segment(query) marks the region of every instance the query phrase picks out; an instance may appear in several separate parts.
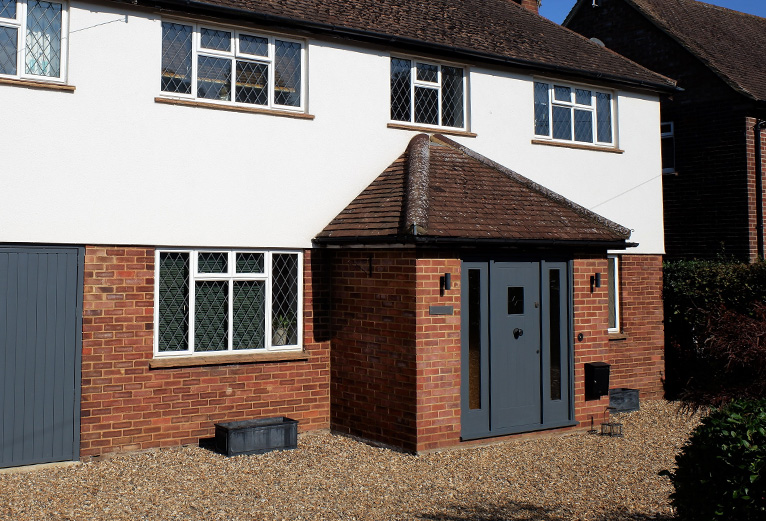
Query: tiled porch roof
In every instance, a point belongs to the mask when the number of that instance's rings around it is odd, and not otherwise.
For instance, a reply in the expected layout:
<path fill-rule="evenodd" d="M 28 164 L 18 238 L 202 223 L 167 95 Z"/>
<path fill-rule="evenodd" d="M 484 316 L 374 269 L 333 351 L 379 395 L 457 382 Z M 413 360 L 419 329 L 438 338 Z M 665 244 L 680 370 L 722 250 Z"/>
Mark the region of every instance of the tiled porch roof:
<path fill-rule="evenodd" d="M 552 244 L 601 244 L 610 248 L 625 247 L 630 234 L 629 230 L 594 213 L 465 147 L 443 136 L 422 134 L 413 138 L 404 154 L 399 157 L 358 196 L 316 237 L 316 242 L 328 244 L 358 243 L 465 242 Z"/>

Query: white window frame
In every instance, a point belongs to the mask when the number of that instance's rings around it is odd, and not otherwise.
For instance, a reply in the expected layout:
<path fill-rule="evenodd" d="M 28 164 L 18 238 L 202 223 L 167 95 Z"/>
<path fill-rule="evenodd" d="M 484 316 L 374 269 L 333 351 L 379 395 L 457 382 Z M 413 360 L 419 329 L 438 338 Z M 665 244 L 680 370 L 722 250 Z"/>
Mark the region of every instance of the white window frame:
<path fill-rule="evenodd" d="M 469 69 L 466 65 L 422 59 L 414 56 L 396 55 L 391 55 L 389 62 L 389 87 L 390 85 L 390 59 L 410 60 L 410 121 L 388 119 L 391 124 L 407 124 L 437 129 L 447 129 L 467 131 L 469 114 L 468 108 L 469 88 L 468 82 L 469 74 Z M 442 70 L 444 66 L 463 70 L 462 92 L 463 124 L 460 128 L 441 124 L 442 116 Z M 416 87 L 432 89 L 437 91 L 438 103 L 438 116 L 440 123 L 437 125 L 415 122 Z M 430 82 L 417 79 L 417 63 L 438 67 L 437 82 Z M 391 97 L 389 91 L 389 119 L 391 115 Z"/>
<path fill-rule="evenodd" d="M 617 93 L 613 90 L 594 87 L 590 85 L 579 84 L 542 78 L 535 78 L 533 82 L 533 131 L 536 139 L 546 139 L 553 142 L 609 148 L 617 148 Z M 537 84 L 546 84 L 548 88 L 548 134 L 538 134 L 534 124 L 534 113 L 535 91 Z M 610 95 L 610 141 L 608 142 L 598 140 L 597 93 Z M 567 108 L 571 115 L 571 139 L 553 138 L 553 110 L 554 106 Z M 579 141 L 575 139 L 575 120 L 574 113 L 575 109 L 591 112 L 592 126 L 592 141 Z M 592 101 L 591 105 L 580 104 L 576 102 L 576 90 L 586 90 L 592 93 Z M 555 86 L 570 88 L 570 101 L 555 99 Z"/>
<path fill-rule="evenodd" d="M 609 263 L 613 263 L 614 267 L 614 277 L 607 277 L 608 288 L 608 292 L 614 293 L 615 319 L 615 323 L 614 327 L 608 327 L 608 333 L 618 333 L 621 331 L 620 316 L 620 299 L 621 295 L 619 270 L 620 258 L 618 255 L 608 255 L 607 259 Z"/>
<path fill-rule="evenodd" d="M 12 19 L 0 17 L 0 27 L 9 27 L 17 30 L 17 36 L 16 49 L 17 53 L 16 74 L 0 74 L 0 78 L 6 78 L 64 84 L 66 83 L 68 64 L 69 6 L 66 0 L 44 0 L 48 3 L 62 5 L 61 34 L 61 48 L 59 76 L 52 76 L 38 75 L 26 73 L 26 63 L 27 47 L 26 42 L 27 26 L 28 4 L 27 0 L 16 0 L 16 17 Z"/>
<path fill-rule="evenodd" d="M 303 347 L 303 252 L 298 250 L 231 249 L 211 248 L 199 249 L 177 248 L 155 249 L 154 328 L 153 350 L 155 358 L 232 355 L 292 351 L 301 351 Z M 159 339 L 160 257 L 161 253 L 185 253 L 189 255 L 189 298 L 187 315 L 189 319 L 188 330 L 188 351 L 159 351 Z M 195 351 L 194 341 L 195 327 L 195 283 L 199 281 L 217 281 L 229 281 L 228 315 L 229 319 L 228 348 L 224 351 Z M 272 257 L 276 254 L 297 255 L 297 308 L 296 312 L 297 344 L 273 346 L 272 309 Z M 265 286 L 264 348 L 252 349 L 233 349 L 233 320 L 233 281 L 263 281 Z M 199 253 L 227 253 L 227 274 L 208 273 L 199 273 Z M 264 268 L 262 273 L 236 273 L 236 253 L 259 253 L 264 255 Z"/>
<path fill-rule="evenodd" d="M 671 139 L 673 144 L 673 167 L 662 167 L 662 174 L 672 174 L 676 172 L 675 163 L 675 141 L 674 126 L 674 122 L 670 122 L 661 122 L 660 128 L 661 130 L 661 143 L 662 145 L 662 140 Z M 663 127 L 667 125 L 669 125 L 669 131 L 663 131 Z M 665 162 L 664 161 L 664 157 L 662 157 L 662 146 L 661 148 L 661 161 Z"/>
<path fill-rule="evenodd" d="M 192 27 L 192 48 L 191 93 L 187 94 L 160 90 L 159 96 L 165 98 L 177 98 L 193 100 L 202 102 L 244 107 L 269 109 L 302 112 L 306 110 L 307 81 L 306 70 L 307 45 L 305 40 L 269 33 L 240 28 L 223 26 L 212 24 L 192 22 L 188 20 L 163 18 L 162 22 L 188 26 Z M 301 72 L 300 77 L 300 102 L 299 106 L 275 104 L 275 73 L 275 40 L 299 44 L 301 48 L 300 55 Z M 198 59 L 200 55 L 226 59 L 230 60 L 232 68 L 232 91 L 230 101 L 198 97 Z M 237 102 L 235 93 L 236 85 L 236 64 L 238 60 L 268 65 L 268 103 L 265 105 Z M 202 29 L 231 32 L 230 51 L 203 48 L 201 44 L 201 37 Z M 268 39 L 268 56 L 260 56 L 241 52 L 239 48 L 241 35 Z"/>

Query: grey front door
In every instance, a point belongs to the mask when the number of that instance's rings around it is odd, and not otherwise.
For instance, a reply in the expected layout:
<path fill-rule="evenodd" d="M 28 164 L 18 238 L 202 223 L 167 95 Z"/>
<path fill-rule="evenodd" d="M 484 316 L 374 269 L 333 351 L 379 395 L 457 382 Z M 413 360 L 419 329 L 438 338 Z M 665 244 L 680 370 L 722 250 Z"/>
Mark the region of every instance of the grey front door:
<path fill-rule="evenodd" d="M 83 280 L 83 248 L 0 247 L 0 467 L 7 467 L 79 459 L 81 327 Z"/>
<path fill-rule="evenodd" d="M 572 410 L 570 382 L 571 366 L 569 325 L 570 307 L 567 262 L 535 261 L 517 262 L 484 261 L 463 263 L 462 279 L 462 438 L 469 439 L 557 427 L 572 423 Z"/>

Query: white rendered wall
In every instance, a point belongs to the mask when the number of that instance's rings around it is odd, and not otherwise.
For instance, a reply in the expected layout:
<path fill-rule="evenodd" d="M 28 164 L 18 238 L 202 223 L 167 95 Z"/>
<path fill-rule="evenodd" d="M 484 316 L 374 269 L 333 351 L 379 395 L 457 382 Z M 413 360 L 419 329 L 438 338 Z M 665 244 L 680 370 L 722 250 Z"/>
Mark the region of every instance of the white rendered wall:
<path fill-rule="evenodd" d="M 77 89 L 72 93 L 0 85 L 4 138 L 0 142 L 0 242 L 161 245 L 166 246 L 307 248 L 316 234 L 403 151 L 415 132 L 389 129 L 389 55 L 385 51 L 360 48 L 339 42 L 308 41 L 308 111 L 316 119 L 307 120 L 159 104 L 153 101 L 160 93 L 161 17 L 157 14 L 75 2 L 71 4 L 68 83 Z M 601 214 L 635 230 L 631 240 L 641 243 L 634 253 L 663 253 L 660 166 L 659 105 L 657 97 L 618 92 L 619 145 L 624 155 L 533 145 L 533 77 L 479 68 L 471 68 L 471 129 L 478 137 L 453 139 Z"/>

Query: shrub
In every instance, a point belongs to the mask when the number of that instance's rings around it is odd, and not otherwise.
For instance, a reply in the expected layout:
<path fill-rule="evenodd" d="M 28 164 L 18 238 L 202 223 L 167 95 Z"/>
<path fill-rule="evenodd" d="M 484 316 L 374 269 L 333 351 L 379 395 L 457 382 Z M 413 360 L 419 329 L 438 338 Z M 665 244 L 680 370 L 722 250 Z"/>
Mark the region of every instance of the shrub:
<path fill-rule="evenodd" d="M 674 472 L 664 471 L 660 474 L 669 476 L 675 489 L 670 497 L 680 519 L 684 521 L 707 521 L 711 520 L 762 521 L 766 518 L 766 469 L 766 400 L 737 400 L 720 409 L 714 410 L 704 418 L 676 458 L 677 468 Z"/>
<path fill-rule="evenodd" d="M 747 264 L 731 262 L 693 260 L 669 262 L 665 264 L 665 286 L 664 290 L 666 347 L 666 395 L 671 398 L 678 398 L 691 407 L 719 406 L 735 398 L 766 398 L 766 278 L 766 263 Z"/>

